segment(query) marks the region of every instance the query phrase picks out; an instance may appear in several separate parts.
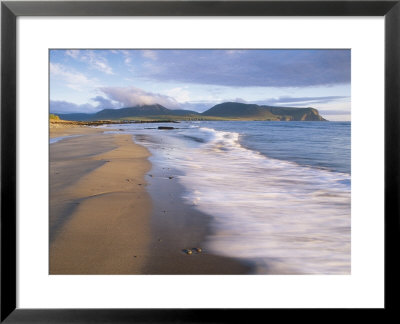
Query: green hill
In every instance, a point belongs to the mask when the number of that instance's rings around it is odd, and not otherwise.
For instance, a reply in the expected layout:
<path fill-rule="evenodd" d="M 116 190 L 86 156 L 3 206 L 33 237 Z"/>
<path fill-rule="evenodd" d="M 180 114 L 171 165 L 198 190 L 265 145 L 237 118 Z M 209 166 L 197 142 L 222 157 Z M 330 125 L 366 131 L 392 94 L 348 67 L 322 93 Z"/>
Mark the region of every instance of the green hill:
<path fill-rule="evenodd" d="M 225 103 L 219 104 L 202 113 L 203 116 L 211 116 L 229 119 L 254 120 L 289 121 L 324 121 L 325 119 L 319 115 L 318 110 L 311 108 L 302 108 L 282 107 L 262 106 L 254 104 L 248 104 L 232 102 L 227 102 Z"/>
<path fill-rule="evenodd" d="M 167 118 L 174 119 L 175 116 L 183 116 L 196 115 L 200 114 L 194 111 L 184 110 L 171 110 L 166 108 L 158 104 L 153 105 L 146 105 L 142 106 L 130 107 L 118 109 L 104 109 L 96 113 L 92 114 L 75 113 L 71 114 L 59 114 L 60 118 L 64 120 L 84 121 L 107 120 L 134 120 L 136 119 L 145 120 L 149 118 L 152 119 L 163 119 Z"/>
<path fill-rule="evenodd" d="M 216 105 L 203 113 L 187 110 L 170 110 L 158 104 L 132 107 L 117 109 L 105 109 L 93 114 L 76 113 L 70 114 L 58 114 L 62 120 L 79 121 L 114 120 L 140 120 L 144 121 L 155 120 L 249 120 L 286 121 L 324 121 L 325 119 L 319 115 L 318 110 L 311 108 L 300 108 L 282 107 L 262 106 L 254 104 L 247 104 L 232 102 L 227 102 Z"/>

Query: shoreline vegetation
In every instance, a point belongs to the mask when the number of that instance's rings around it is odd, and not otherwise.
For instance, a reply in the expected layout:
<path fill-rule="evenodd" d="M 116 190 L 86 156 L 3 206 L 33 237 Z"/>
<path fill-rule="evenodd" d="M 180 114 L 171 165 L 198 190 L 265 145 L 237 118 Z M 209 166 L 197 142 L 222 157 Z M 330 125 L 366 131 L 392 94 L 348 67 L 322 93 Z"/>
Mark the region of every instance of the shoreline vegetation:
<path fill-rule="evenodd" d="M 146 120 L 124 121 L 103 120 L 89 121 L 75 121 L 63 120 L 57 119 L 59 120 L 50 120 L 50 128 L 72 128 L 88 126 L 97 126 L 117 124 L 122 124 L 143 123 L 179 123 L 178 121 L 170 120 Z"/>
<path fill-rule="evenodd" d="M 202 215 L 180 202 L 179 195 L 179 186 L 170 183 L 166 186 L 155 177 L 151 183 L 144 178 L 153 166 L 148 160 L 150 154 L 147 149 L 133 142 L 132 136 L 123 134 L 104 134 L 104 129 L 91 127 L 114 123 L 109 121 L 83 122 L 62 121 L 57 116 L 50 119 L 50 138 L 66 136 L 72 137 L 50 145 L 50 184 L 49 251 L 50 257 L 49 274 L 243 274 L 252 273 L 252 267 L 236 260 L 210 254 L 205 251 L 195 251 L 189 255 L 185 249 L 201 248 L 201 244 L 209 232 L 208 216 Z M 160 213 L 160 209 L 170 208 L 167 223 L 165 214 Z M 175 200 L 169 199 L 171 191 L 174 193 Z M 157 201 L 152 200 L 155 196 Z"/>

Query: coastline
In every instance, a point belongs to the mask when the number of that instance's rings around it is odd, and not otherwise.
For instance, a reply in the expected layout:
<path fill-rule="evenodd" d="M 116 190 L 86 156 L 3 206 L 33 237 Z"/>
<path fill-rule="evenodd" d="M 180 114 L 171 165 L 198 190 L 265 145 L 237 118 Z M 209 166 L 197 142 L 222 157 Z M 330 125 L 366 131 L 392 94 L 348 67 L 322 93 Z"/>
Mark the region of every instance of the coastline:
<path fill-rule="evenodd" d="M 104 129 L 81 126 L 50 128 L 50 138 L 75 135 L 85 135 L 67 138 L 50 146 L 50 215 L 49 219 L 50 237 L 50 274 L 241 274 L 250 273 L 250 267 L 232 259 L 208 254 L 206 250 L 201 253 L 186 254 L 182 250 L 201 246 L 210 230 L 208 217 L 183 204 L 178 197 L 182 189 L 173 179 L 165 180 L 161 170 L 155 170 L 148 160 L 150 153 L 141 145 L 134 143 L 131 135 L 119 134 L 103 134 Z M 147 172 L 155 177 L 145 176 Z"/>

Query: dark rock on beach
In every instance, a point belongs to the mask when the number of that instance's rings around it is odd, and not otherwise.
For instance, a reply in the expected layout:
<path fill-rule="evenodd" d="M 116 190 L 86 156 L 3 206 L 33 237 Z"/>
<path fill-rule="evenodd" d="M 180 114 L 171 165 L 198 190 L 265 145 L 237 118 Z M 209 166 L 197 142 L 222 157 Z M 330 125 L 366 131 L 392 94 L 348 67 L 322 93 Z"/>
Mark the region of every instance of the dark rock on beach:
<path fill-rule="evenodd" d="M 158 129 L 161 130 L 169 130 L 176 129 L 174 127 L 164 126 L 158 126 Z"/>

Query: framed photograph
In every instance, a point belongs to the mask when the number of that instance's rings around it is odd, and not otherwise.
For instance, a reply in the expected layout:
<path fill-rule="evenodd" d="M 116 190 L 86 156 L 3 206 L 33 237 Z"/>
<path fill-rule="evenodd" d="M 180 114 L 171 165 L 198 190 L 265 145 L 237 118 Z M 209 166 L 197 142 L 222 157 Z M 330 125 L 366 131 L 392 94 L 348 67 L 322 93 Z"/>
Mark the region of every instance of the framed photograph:
<path fill-rule="evenodd" d="M 1 322 L 40 322 L 235 322 L 239 316 L 259 316 L 272 309 L 374 309 L 385 312 L 396 309 L 392 296 L 398 281 L 393 261 L 399 242 L 398 211 L 400 6 L 399 1 L 91 1 L 55 1 L 37 2 L 3 1 L 1 8 L 1 90 L 2 188 L 1 209 Z"/>

